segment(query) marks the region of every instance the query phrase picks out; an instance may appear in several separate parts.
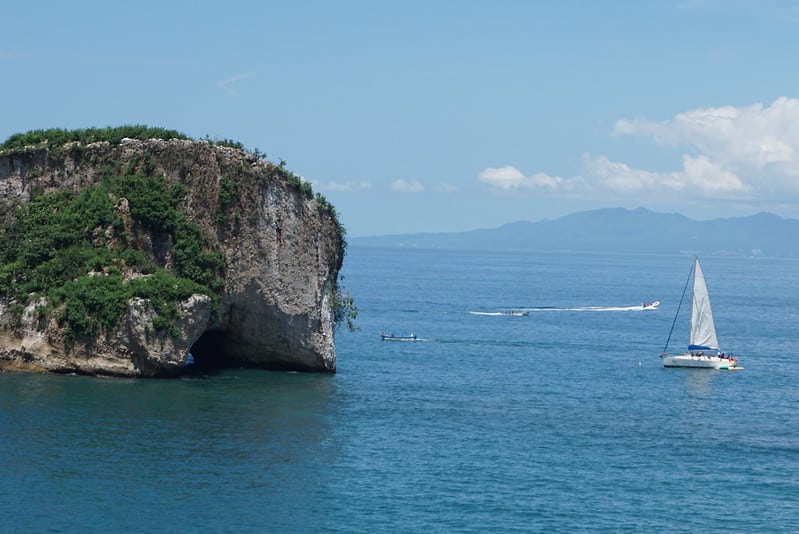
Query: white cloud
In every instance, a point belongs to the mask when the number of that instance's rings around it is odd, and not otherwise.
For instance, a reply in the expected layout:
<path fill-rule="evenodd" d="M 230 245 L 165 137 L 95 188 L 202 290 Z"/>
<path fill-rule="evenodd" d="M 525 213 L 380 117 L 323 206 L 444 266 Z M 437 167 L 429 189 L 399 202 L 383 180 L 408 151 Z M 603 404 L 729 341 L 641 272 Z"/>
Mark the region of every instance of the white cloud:
<path fill-rule="evenodd" d="M 574 182 L 579 179 L 568 180 L 557 176 L 550 176 L 540 172 L 530 176 L 526 176 L 520 171 L 514 167 L 510 166 L 498 168 L 488 168 L 482 171 L 479 175 L 479 180 L 499 189 L 507 191 L 511 191 L 527 189 L 542 189 L 568 191 L 574 189 Z"/>
<path fill-rule="evenodd" d="M 407 180 L 403 179 L 398 179 L 391 183 L 391 189 L 398 192 L 405 193 L 416 193 L 424 191 L 424 187 L 418 180 L 414 179 Z"/>
<path fill-rule="evenodd" d="M 781 201 L 799 205 L 799 132 L 799 99 L 780 97 L 767 107 L 759 103 L 741 107 L 726 106 L 697 109 L 678 114 L 669 120 L 619 119 L 612 132 L 618 136 L 639 136 L 651 138 L 656 145 L 675 147 L 683 151 L 681 159 L 674 162 L 674 169 L 667 172 L 632 167 L 626 163 L 611 160 L 605 156 L 583 156 L 581 176 L 566 178 L 537 173 L 528 176 L 514 167 L 488 168 L 480 173 L 479 180 L 501 191 L 516 191 L 529 190 L 589 198 L 617 198 L 646 203 L 689 198 L 751 203 Z"/>
<path fill-rule="evenodd" d="M 248 71 L 248 72 L 237 74 L 229 77 L 221 81 L 216 84 L 229 96 L 238 96 L 238 91 L 233 87 L 236 83 L 241 81 L 255 76 L 257 72 L 253 71 Z"/>
<path fill-rule="evenodd" d="M 688 155 L 683 155 L 683 171 L 677 175 L 683 177 L 689 188 L 694 187 L 704 193 L 710 195 L 718 193 L 730 193 L 747 192 L 752 188 L 744 183 L 739 176 L 720 165 L 712 161 L 706 156 L 692 157 Z"/>
<path fill-rule="evenodd" d="M 614 133 L 622 135 L 639 135 L 652 137 L 656 143 L 677 146 L 688 146 L 721 166 L 740 172 L 763 170 L 793 176 L 799 176 L 799 99 L 780 97 L 767 107 L 760 103 L 738 108 L 730 106 L 698 109 L 679 114 L 670 120 L 657 122 L 641 119 L 634 120 L 622 119 L 616 122 Z"/>
<path fill-rule="evenodd" d="M 372 183 L 363 180 L 358 182 L 351 181 L 343 182 L 337 182 L 333 181 L 325 182 L 314 182 L 313 185 L 315 189 L 330 191 L 350 192 L 367 190 L 372 188 Z"/>
<path fill-rule="evenodd" d="M 587 176 L 593 177 L 597 184 L 608 190 L 620 193 L 633 192 L 651 188 L 659 181 L 663 181 L 666 176 L 655 173 L 634 169 L 623 163 L 611 161 L 603 155 L 592 159 L 589 155 L 583 155 L 583 161 Z"/>
<path fill-rule="evenodd" d="M 680 171 L 661 173 L 632 168 L 623 163 L 614 162 L 603 156 L 596 157 L 584 156 L 583 160 L 587 175 L 598 189 L 621 194 L 631 194 L 645 192 L 663 193 L 696 192 L 708 196 L 718 194 L 732 195 L 748 191 L 749 187 L 743 183 L 737 175 L 715 164 L 705 156 L 694 157 L 683 155 L 683 167 Z"/>
<path fill-rule="evenodd" d="M 525 177 L 517 168 L 510 166 L 499 168 L 488 168 L 481 172 L 479 176 L 480 180 L 500 189 L 517 189 L 523 186 L 525 181 Z"/>

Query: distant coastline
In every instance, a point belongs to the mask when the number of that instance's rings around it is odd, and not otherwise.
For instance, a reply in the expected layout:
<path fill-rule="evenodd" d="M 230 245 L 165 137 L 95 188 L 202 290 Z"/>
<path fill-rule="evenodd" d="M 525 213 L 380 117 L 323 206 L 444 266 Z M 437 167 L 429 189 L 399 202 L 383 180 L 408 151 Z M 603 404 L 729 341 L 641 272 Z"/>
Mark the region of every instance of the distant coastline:
<path fill-rule="evenodd" d="M 654 212 L 645 208 L 630 209 L 609 208 L 579 212 L 552 220 L 514 222 L 496 228 L 447 233 L 426 233 L 355 237 L 349 239 L 350 245 L 370 247 L 517 251 L 580 252 L 666 254 L 748 257 L 799 257 L 799 220 L 787 219 L 768 213 L 760 213 L 749 216 L 697 221 L 678 214 Z"/>

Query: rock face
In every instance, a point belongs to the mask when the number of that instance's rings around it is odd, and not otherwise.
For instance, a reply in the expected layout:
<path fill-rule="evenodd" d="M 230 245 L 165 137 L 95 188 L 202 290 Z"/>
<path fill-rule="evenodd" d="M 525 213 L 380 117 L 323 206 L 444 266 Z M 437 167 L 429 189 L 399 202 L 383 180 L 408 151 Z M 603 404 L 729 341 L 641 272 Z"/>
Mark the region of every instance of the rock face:
<path fill-rule="evenodd" d="M 33 190 L 47 192 L 65 188 L 76 192 L 96 184 L 110 164 L 118 168 L 147 167 L 147 172 L 164 176 L 168 184 L 181 183 L 189 190 L 179 209 L 214 239 L 225 257 L 224 284 L 217 313 L 212 313 L 212 299 L 205 295 L 194 295 L 180 304 L 177 333 L 155 332 L 151 326 L 155 312 L 146 300 L 132 298 L 119 325 L 90 339 L 67 341 L 54 316 L 41 316 L 42 303 L 28 303 L 21 317 L 9 311 L 15 302 L 0 299 L 0 369 L 63 372 L 123 376 L 169 376 L 180 372 L 190 352 L 198 363 L 328 372 L 335 372 L 334 313 L 338 275 L 345 251 L 342 231 L 327 204 L 311 197 L 292 176 L 281 168 L 245 152 L 201 141 L 124 139 L 117 147 L 104 142 L 53 148 L 41 147 L 0 153 L 0 225 L 11 220 L 16 203 L 26 201 Z M 144 236 L 140 247 L 169 268 L 170 254 L 155 236 Z"/>

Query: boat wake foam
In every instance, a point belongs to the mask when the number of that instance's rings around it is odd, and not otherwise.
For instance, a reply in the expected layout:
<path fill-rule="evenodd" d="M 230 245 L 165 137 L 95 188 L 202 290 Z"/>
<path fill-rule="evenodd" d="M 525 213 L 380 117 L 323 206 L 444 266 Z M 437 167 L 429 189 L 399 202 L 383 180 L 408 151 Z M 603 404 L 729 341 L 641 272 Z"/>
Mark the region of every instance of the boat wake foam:
<path fill-rule="evenodd" d="M 647 311 L 654 308 L 638 305 L 636 306 L 589 306 L 567 307 L 560 308 L 550 307 L 529 308 L 530 311 L 573 311 L 584 312 L 582 311 L 591 312 L 613 312 L 636 311 Z"/>
<path fill-rule="evenodd" d="M 566 307 L 541 306 L 531 307 L 520 307 L 515 309 L 525 315 L 534 312 L 555 312 L 559 311 L 594 312 L 615 312 L 648 311 L 657 309 L 657 306 L 635 305 L 637 306 L 588 306 Z M 517 313 L 511 313 L 500 311 L 469 311 L 468 313 L 472 315 L 493 316 L 521 315 Z"/>

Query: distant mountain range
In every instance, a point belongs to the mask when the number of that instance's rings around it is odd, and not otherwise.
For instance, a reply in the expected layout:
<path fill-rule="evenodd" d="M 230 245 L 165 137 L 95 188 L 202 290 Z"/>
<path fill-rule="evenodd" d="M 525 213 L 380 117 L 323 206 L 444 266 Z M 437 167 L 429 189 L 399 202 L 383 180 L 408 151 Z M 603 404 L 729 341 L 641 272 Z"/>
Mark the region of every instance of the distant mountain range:
<path fill-rule="evenodd" d="M 357 246 L 491 250 L 531 250 L 553 252 L 594 252 L 664 254 L 693 253 L 703 255 L 799 257 L 799 220 L 787 219 L 766 212 L 744 217 L 722 218 L 704 221 L 692 220 L 682 215 L 659 213 L 643 208 L 632 209 L 611 208 L 579 212 L 556 219 L 533 222 L 524 221 L 507 224 L 497 228 L 453 233 L 428 233 L 351 238 L 350 243 Z"/>

